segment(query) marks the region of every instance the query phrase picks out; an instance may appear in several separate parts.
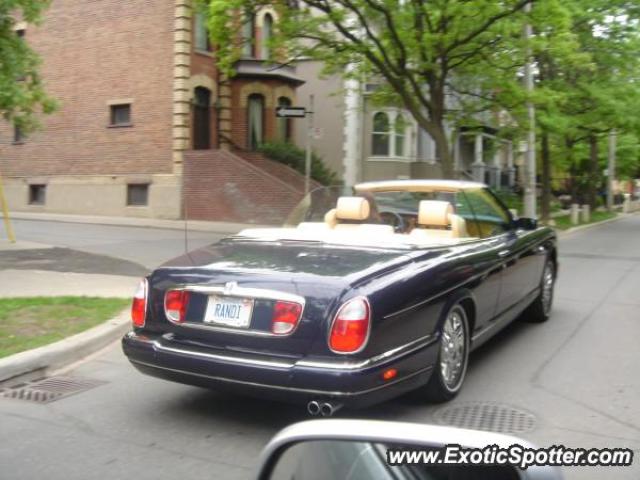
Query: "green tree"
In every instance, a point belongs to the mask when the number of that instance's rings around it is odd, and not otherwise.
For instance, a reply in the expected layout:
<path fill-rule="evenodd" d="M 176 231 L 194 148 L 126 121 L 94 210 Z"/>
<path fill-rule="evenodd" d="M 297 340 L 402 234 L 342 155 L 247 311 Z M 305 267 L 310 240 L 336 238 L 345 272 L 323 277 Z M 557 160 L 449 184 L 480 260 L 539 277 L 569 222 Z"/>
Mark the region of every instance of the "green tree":
<path fill-rule="evenodd" d="M 249 15 L 268 4 L 276 7 L 280 15 L 272 41 L 272 48 L 291 59 L 301 56 L 323 61 L 327 71 L 358 79 L 376 77 L 384 80 L 374 97 L 381 101 L 396 101 L 408 110 L 419 124 L 435 141 L 444 176 L 454 176 L 451 139 L 447 133 L 446 124 L 477 121 L 478 112 L 491 112 L 508 104 L 523 104 L 523 95 L 517 73 L 525 59 L 522 33 L 524 22 L 537 22 L 536 28 L 542 30 L 551 22 L 559 31 L 566 22 L 566 12 L 559 0 L 531 0 L 539 14 L 529 17 L 522 12 L 529 0 L 347 0 L 301 0 L 297 2 L 240 0 L 201 0 L 208 4 L 210 30 L 216 45 L 219 65 L 228 73 L 232 73 L 234 63 L 240 56 L 241 46 L 237 34 L 242 23 L 237 17 Z"/>
<path fill-rule="evenodd" d="M 0 0 L 0 114 L 8 121 L 12 122 L 23 131 L 27 132 L 38 126 L 37 117 L 40 112 L 49 113 L 55 109 L 55 102 L 46 94 L 38 69 L 40 62 L 38 55 L 30 48 L 28 44 L 15 30 L 18 19 L 30 24 L 38 24 L 41 20 L 42 14 L 50 2 L 41 0 Z"/>
<path fill-rule="evenodd" d="M 541 157 L 543 176 L 542 216 L 547 219 L 549 212 L 551 159 L 552 153 L 563 158 L 555 164 L 564 164 L 573 178 L 572 189 L 574 200 L 580 189 L 592 207 L 596 206 L 597 190 L 602 181 L 606 143 L 601 141 L 613 128 L 620 133 L 620 159 L 623 173 L 633 171 L 633 164 L 637 157 L 633 142 L 640 129 L 640 123 L 636 113 L 640 107 L 640 91 L 637 82 L 640 77 L 640 63 L 637 56 L 640 51 L 640 37 L 638 27 L 640 19 L 640 5 L 624 0 L 594 0 L 586 4 L 578 0 L 568 0 L 566 6 L 571 12 L 571 29 L 576 46 L 571 55 L 563 56 L 555 52 L 540 51 L 536 58 L 539 74 L 537 95 L 539 112 L 538 117 L 541 141 Z"/>

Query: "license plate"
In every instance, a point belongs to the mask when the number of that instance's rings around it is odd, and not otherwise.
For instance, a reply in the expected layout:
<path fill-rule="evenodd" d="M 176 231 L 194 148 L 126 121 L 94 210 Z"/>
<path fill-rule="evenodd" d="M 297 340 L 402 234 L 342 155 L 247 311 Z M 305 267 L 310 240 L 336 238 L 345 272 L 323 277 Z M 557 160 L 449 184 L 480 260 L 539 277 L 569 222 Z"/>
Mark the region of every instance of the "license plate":
<path fill-rule="evenodd" d="M 254 301 L 251 299 L 245 299 L 232 297 L 216 296 L 210 296 L 208 302 L 203 322 L 207 324 L 228 326 L 238 328 L 249 328 Z"/>

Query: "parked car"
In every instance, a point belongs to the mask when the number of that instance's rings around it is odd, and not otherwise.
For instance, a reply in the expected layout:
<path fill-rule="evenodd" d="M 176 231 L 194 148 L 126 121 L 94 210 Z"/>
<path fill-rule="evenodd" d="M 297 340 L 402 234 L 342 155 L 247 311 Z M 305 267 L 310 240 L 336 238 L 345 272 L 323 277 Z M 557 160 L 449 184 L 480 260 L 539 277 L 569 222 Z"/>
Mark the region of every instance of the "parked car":
<path fill-rule="evenodd" d="M 419 388 L 430 401 L 442 402 L 451 399 L 461 390 L 470 352 L 520 315 L 536 323 L 549 319 L 557 270 L 556 236 L 553 230 L 538 226 L 535 220 L 514 217 L 486 185 L 464 181 L 400 180 L 358 184 L 347 192 L 334 188 L 315 191 L 304 199 L 283 228 L 249 229 L 166 263 L 141 281 L 132 306 L 133 330 L 123 338 L 123 348 L 131 363 L 143 373 L 178 382 L 306 403 L 310 414 L 330 415 L 340 406 L 365 407 Z"/>

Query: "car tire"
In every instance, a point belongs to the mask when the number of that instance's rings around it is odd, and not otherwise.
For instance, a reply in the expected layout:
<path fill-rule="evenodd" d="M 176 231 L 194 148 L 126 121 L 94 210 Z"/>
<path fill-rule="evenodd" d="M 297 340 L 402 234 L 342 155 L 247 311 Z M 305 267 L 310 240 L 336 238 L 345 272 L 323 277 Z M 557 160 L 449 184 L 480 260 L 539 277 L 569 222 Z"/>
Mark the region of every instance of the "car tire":
<path fill-rule="evenodd" d="M 427 400 L 433 403 L 442 403 L 453 399 L 461 389 L 467 369 L 469 355 L 470 339 L 468 316 L 466 310 L 460 303 L 456 303 L 448 310 L 440 332 L 440 336 L 437 360 L 435 364 L 429 381 L 423 389 Z"/>
<path fill-rule="evenodd" d="M 555 274 L 555 264 L 552 259 L 547 259 L 542 275 L 540 283 L 540 292 L 532 304 L 528 306 L 522 314 L 521 319 L 530 323 L 542 323 L 549 319 L 552 307 L 556 275 Z"/>

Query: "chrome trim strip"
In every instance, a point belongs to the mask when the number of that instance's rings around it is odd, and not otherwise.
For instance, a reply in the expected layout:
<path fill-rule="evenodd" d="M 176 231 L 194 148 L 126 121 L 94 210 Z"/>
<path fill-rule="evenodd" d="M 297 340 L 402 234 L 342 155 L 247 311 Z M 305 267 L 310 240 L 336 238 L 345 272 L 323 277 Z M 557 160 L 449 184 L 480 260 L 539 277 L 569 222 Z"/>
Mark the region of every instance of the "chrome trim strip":
<path fill-rule="evenodd" d="M 414 352 L 428 346 L 437 340 L 431 335 L 427 335 L 406 344 L 387 351 L 370 358 L 356 362 L 335 362 L 325 361 L 303 360 L 298 361 L 295 365 L 303 367 L 323 369 L 350 370 L 362 369 L 375 366 L 378 364 L 391 360 L 396 357 Z"/>
<path fill-rule="evenodd" d="M 433 368 L 432 366 L 428 366 L 399 379 L 389 382 L 367 389 L 353 392 L 333 391 L 325 391 L 284 386 L 264 384 L 231 379 L 224 377 L 214 376 L 165 367 L 129 359 L 132 363 L 146 366 L 152 368 L 203 378 L 224 382 L 282 391 L 308 394 L 321 396 L 344 397 L 354 397 L 352 396 L 367 394 L 412 378 Z"/>
<path fill-rule="evenodd" d="M 187 290 L 198 293 L 213 294 L 219 294 L 225 296 L 260 299 L 281 300 L 300 304 L 304 306 L 305 302 L 305 298 L 295 294 L 273 290 L 257 288 L 243 287 L 238 286 L 236 282 L 229 282 L 223 286 L 189 285 L 190 284 L 176 285 L 167 290 Z"/>
<path fill-rule="evenodd" d="M 251 365 L 274 368 L 289 369 L 295 365 L 291 363 L 262 360 L 216 354 L 200 352 L 191 350 L 187 350 L 163 345 L 158 341 L 153 341 L 152 343 L 154 348 L 161 352 L 167 352 L 216 360 L 232 363 Z"/>
<path fill-rule="evenodd" d="M 125 335 L 135 341 L 151 345 L 154 349 L 186 355 L 194 355 L 198 357 L 237 363 L 248 365 L 259 365 L 271 367 L 287 369 L 295 367 L 341 370 L 356 370 L 371 367 L 381 363 L 393 360 L 394 357 L 412 353 L 428 346 L 437 340 L 434 336 L 428 335 L 382 353 L 373 357 L 355 362 L 337 362 L 306 360 L 301 360 L 291 363 L 285 362 L 269 361 L 216 354 L 200 352 L 172 347 L 163 346 L 158 340 L 152 340 L 147 337 L 139 335 L 132 331 Z"/>
<path fill-rule="evenodd" d="M 216 331 L 220 332 L 252 336 L 285 338 L 293 334 L 297 329 L 303 318 L 306 302 L 304 297 L 294 294 L 274 290 L 244 287 L 239 287 L 236 282 L 228 282 L 223 286 L 213 286 L 184 284 L 174 285 L 166 290 L 186 290 L 192 292 L 210 295 L 215 294 L 232 297 L 256 299 L 278 300 L 296 303 L 302 306 L 299 320 L 294 329 L 285 334 L 275 334 L 269 331 L 253 330 L 249 328 L 245 329 L 236 328 L 189 322 L 175 322 L 168 316 L 165 307 L 163 307 L 166 319 L 176 326 L 208 331 Z"/>

